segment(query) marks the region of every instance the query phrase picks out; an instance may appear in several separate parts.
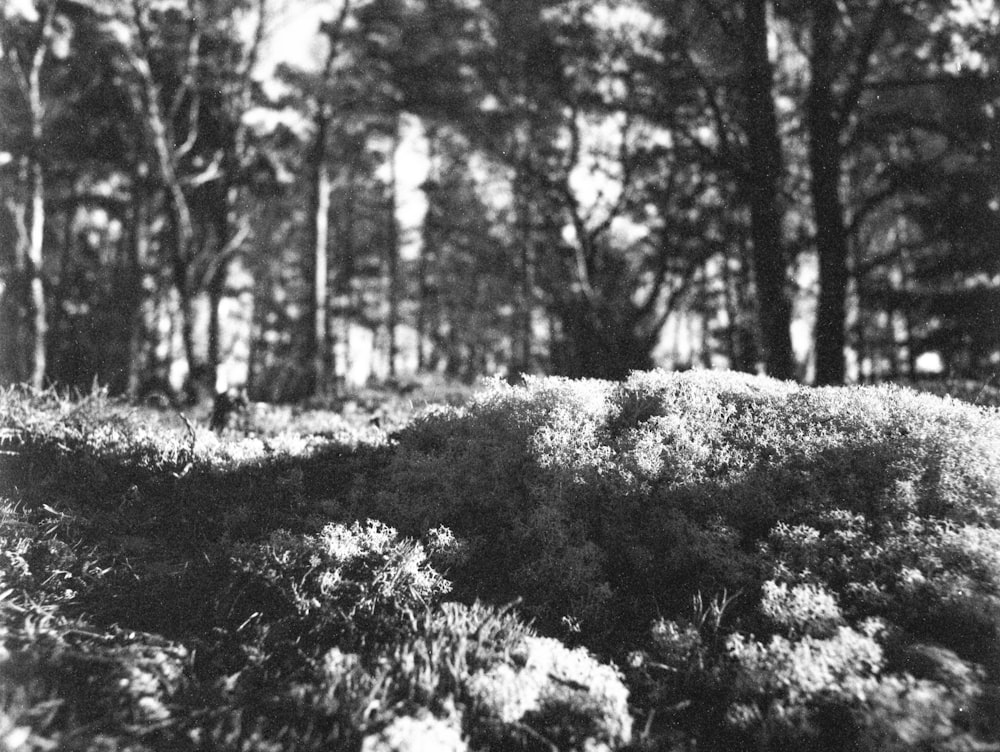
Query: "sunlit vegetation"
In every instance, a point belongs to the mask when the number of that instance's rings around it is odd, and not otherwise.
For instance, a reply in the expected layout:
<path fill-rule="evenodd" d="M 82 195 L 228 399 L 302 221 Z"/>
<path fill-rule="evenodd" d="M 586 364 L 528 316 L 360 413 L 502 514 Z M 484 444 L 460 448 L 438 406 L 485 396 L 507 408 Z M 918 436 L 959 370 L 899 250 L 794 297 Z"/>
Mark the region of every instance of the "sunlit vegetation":
<path fill-rule="evenodd" d="M 77 399 L 15 388 L 0 393 L 0 750 L 348 749 L 921 750 L 996 749 L 1000 737 L 1000 413 L 988 408 L 899 388 L 816 389 L 732 374 L 648 372 L 617 382 L 533 378 L 518 386 L 489 381 L 463 405 L 397 409 L 389 432 L 364 417 L 318 410 L 282 418 L 261 407 L 218 436 L 201 419 L 128 407 L 99 392 Z"/>

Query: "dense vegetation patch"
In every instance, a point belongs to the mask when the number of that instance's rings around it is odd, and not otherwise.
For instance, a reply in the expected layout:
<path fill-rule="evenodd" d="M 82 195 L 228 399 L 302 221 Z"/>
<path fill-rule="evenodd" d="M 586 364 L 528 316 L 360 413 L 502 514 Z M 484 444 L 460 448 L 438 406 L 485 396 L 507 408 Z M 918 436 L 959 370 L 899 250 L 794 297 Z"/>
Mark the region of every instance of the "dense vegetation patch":
<path fill-rule="evenodd" d="M 814 389 L 725 373 L 636 373 L 624 383 L 531 378 L 519 387 L 492 381 L 465 406 L 425 409 L 391 437 L 368 424 L 312 411 L 307 435 L 269 430 L 220 438 L 175 416 L 156 419 L 96 395 L 77 401 L 13 390 L 0 395 L 0 513 L 1 748 L 260 749 L 846 749 L 1000 749 L 1000 412 L 897 388 Z M 261 425 L 296 427 L 271 413 Z"/>
<path fill-rule="evenodd" d="M 405 427 L 387 464 L 357 482 L 345 513 L 355 516 L 363 509 L 413 535 L 436 523 L 447 525 L 469 544 L 468 565 L 452 573 L 458 596 L 504 602 L 517 596 L 542 630 L 581 642 L 630 667 L 633 700 L 652 723 L 650 730 L 721 745 L 869 747 L 952 744 L 982 735 L 993 738 L 1000 649 L 1000 420 L 997 412 L 894 387 L 817 389 L 729 374 L 676 374 L 637 373 L 624 383 L 533 378 L 517 388 L 496 381 L 467 407 L 429 412 Z"/>

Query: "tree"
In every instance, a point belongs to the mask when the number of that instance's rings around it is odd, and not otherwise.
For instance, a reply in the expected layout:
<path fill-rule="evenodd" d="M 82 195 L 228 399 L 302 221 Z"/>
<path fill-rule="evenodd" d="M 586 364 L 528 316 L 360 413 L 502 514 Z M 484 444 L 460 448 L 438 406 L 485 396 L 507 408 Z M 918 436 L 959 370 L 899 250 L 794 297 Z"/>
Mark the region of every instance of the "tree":
<path fill-rule="evenodd" d="M 439 125 L 429 132 L 431 169 L 423 188 L 428 200 L 419 261 L 417 326 L 422 342 L 426 340 L 428 352 L 421 355 L 423 367 L 469 381 L 504 364 L 517 371 L 524 362 L 518 341 L 520 317 L 510 302 L 518 301 L 521 282 L 520 270 L 512 263 L 520 251 L 517 238 L 498 233 L 495 213 L 483 199 L 490 187 L 476 178 L 468 140 L 452 129 Z"/>
<path fill-rule="evenodd" d="M 305 275 L 312 280 L 313 292 L 308 309 L 312 327 L 311 336 L 307 338 L 306 358 L 311 361 L 312 375 L 312 390 L 319 395 L 329 393 L 335 368 L 331 360 L 332 352 L 330 333 L 329 290 L 329 229 L 330 199 L 333 186 L 330 161 L 330 132 L 335 110 L 334 94 L 335 82 L 331 79 L 335 75 L 337 58 L 345 52 L 342 48 L 345 28 L 352 9 L 350 0 L 344 0 L 336 19 L 320 26 L 328 46 L 323 65 L 315 83 L 316 92 L 311 101 L 313 133 L 312 144 L 308 148 L 309 158 L 312 168 L 310 176 L 310 239 L 311 253 L 306 254 Z"/>
<path fill-rule="evenodd" d="M 471 23 L 457 4 L 433 3 L 447 34 L 436 32 L 425 9 L 409 14 L 401 3 L 386 3 L 375 16 L 384 27 L 392 17 L 394 46 L 378 50 L 389 64 L 406 109 L 457 128 L 476 150 L 506 173 L 513 209 L 506 229 L 519 250 L 510 260 L 521 276 L 518 304 L 520 369 L 531 365 L 532 308 L 544 305 L 552 322 L 552 367 L 573 375 L 616 376 L 647 366 L 669 308 L 678 302 L 696 267 L 720 249 L 717 243 L 689 244 L 693 223 L 675 221 L 676 210 L 685 203 L 697 213 L 714 202 L 698 193 L 714 194 L 718 189 L 697 170 L 687 171 L 678 149 L 661 143 L 676 123 L 663 113 L 676 104 L 660 84 L 651 90 L 649 72 L 636 70 L 655 56 L 647 50 L 658 42 L 639 16 L 636 22 L 604 18 L 599 9 L 573 8 L 555 2 L 543 4 L 496 0 L 484 3 Z M 413 72 L 432 68 L 442 73 L 433 85 Z M 630 48 L 633 39 L 641 39 L 641 51 Z M 651 231 L 628 232 L 645 224 Z M 663 171 L 677 164 L 676 174 Z"/>
<path fill-rule="evenodd" d="M 957 77 L 946 75 L 947 61 L 954 56 L 951 15 L 955 12 L 951 3 L 932 1 L 904 4 L 886 0 L 873 4 L 865 2 L 841 3 L 825 0 L 801 7 L 789 3 L 788 18 L 807 32 L 810 77 L 805 102 L 811 199 L 815 228 L 815 241 L 819 264 L 819 291 L 816 326 L 816 383 L 843 383 L 845 376 L 844 358 L 850 247 L 850 224 L 847 214 L 852 195 L 862 191 L 861 186 L 848 183 L 846 168 L 852 152 L 859 146 L 856 128 L 873 110 L 878 112 L 882 87 L 901 85 L 918 98 L 920 83 L 935 79 L 940 87 L 958 83 Z M 877 168 L 885 164 L 884 154 Z"/>
<path fill-rule="evenodd" d="M 996 369 L 991 360 L 1000 349 L 995 327 L 989 325 L 996 317 L 1000 261 L 995 251 L 1000 235 L 1000 220 L 997 109 L 991 104 L 1000 101 L 998 84 L 974 74 L 958 78 L 951 76 L 881 90 L 856 127 L 850 177 L 862 190 L 848 209 L 861 314 L 855 327 L 863 339 L 866 376 L 873 378 L 899 373 L 915 379 L 917 359 L 922 353 L 938 353 L 946 374 L 978 379 Z"/>
<path fill-rule="evenodd" d="M 820 384 L 840 384 L 846 378 L 844 360 L 849 249 L 843 197 L 844 135 L 855 114 L 874 55 L 894 10 L 892 0 L 881 0 L 876 4 L 839 5 L 833 0 L 823 0 L 812 4 L 809 23 L 809 59 L 810 79 L 805 108 L 816 249 L 819 262 L 819 292 L 815 333 L 816 346 L 815 381 Z"/>
<path fill-rule="evenodd" d="M 744 0 L 742 32 L 744 59 L 746 63 L 744 83 L 747 164 L 741 180 L 749 202 L 754 276 L 758 296 L 759 322 L 765 366 L 769 375 L 785 379 L 795 378 L 795 366 L 790 334 L 791 306 L 788 296 L 788 256 L 781 223 L 782 219 L 781 200 L 783 176 L 783 162 L 774 97 L 773 71 L 768 52 L 769 27 L 767 22 L 769 6 L 768 0 Z"/>
<path fill-rule="evenodd" d="M 189 0 L 182 9 L 175 3 L 152 0 L 132 0 L 126 9 L 116 8 L 107 11 L 107 28 L 117 40 L 124 63 L 121 80 L 133 104 L 133 114 L 144 137 L 138 161 L 154 166 L 157 186 L 162 189 L 170 215 L 169 262 L 173 285 L 178 294 L 184 356 L 188 366 L 188 393 L 193 396 L 194 381 L 218 381 L 219 337 L 218 309 L 229 260 L 240 251 L 250 232 L 248 218 L 238 212 L 248 186 L 255 180 L 254 172 L 266 167 L 253 158 L 243 117 L 251 102 L 253 69 L 264 34 L 265 0 L 252 2 L 254 24 L 249 47 L 243 43 L 238 20 L 249 4 L 238 0 L 231 3 L 206 5 L 199 0 Z M 198 294 L 208 292 L 209 316 L 206 363 L 196 356 L 193 306 Z"/>
<path fill-rule="evenodd" d="M 3 59 L 23 98 L 23 109 L 27 121 L 23 136 L 24 152 L 19 156 L 20 182 L 28 199 L 21 205 L 15 198 L 7 198 L 7 207 L 17 226 L 16 260 L 15 265 L 17 276 L 26 281 L 30 351 L 28 381 L 37 388 L 42 388 L 45 380 L 47 361 L 46 339 L 48 323 L 43 263 L 46 225 L 46 194 L 44 157 L 46 106 L 43 89 L 43 70 L 54 55 L 54 45 L 65 48 L 67 31 L 57 28 L 57 3 L 53 0 L 39 5 L 28 4 L 18 19 L 16 12 L 6 20 L 20 29 L 5 28 L 4 38 L 0 43 Z M 30 205 L 30 212 L 25 212 L 25 204 Z"/>

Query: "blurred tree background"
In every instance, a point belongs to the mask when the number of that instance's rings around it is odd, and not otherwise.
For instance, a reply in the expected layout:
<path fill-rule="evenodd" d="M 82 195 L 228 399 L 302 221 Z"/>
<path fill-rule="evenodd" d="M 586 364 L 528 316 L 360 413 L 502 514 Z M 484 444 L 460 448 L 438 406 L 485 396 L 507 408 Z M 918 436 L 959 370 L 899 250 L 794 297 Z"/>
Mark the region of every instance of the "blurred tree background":
<path fill-rule="evenodd" d="M 612 378 L 646 367 L 726 367 L 822 384 L 936 376 L 989 380 L 1000 370 L 1000 9 L 984 0 L 267 0 L 1 0 L 0 25 L 0 381 L 87 387 L 95 380 L 137 399 L 157 390 L 188 398 L 244 384 L 257 399 L 290 400 L 332 395 L 372 380 L 399 383 L 428 372 L 468 380 L 490 373 L 538 372 Z"/>

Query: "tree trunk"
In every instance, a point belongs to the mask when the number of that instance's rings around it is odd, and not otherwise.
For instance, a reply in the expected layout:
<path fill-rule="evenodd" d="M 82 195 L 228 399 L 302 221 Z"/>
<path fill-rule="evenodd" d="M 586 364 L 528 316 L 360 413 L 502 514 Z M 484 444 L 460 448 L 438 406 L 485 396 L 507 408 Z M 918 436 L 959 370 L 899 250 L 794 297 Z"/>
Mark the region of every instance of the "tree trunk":
<path fill-rule="evenodd" d="M 327 135 L 329 120 L 323 104 L 319 103 L 319 110 L 314 121 L 316 132 L 310 155 L 312 166 L 310 200 L 309 251 L 305 254 L 304 275 L 311 289 L 306 319 L 307 334 L 305 355 L 311 374 L 311 391 L 317 395 L 325 393 L 329 382 L 328 323 L 329 319 L 328 264 L 329 218 L 332 184 L 327 159 Z"/>
<path fill-rule="evenodd" d="M 143 306 L 144 293 L 143 284 L 145 269 L 149 254 L 150 238 L 148 197 L 146 183 L 148 168 L 144 162 L 138 166 L 133 177 L 132 196 L 132 227 L 130 273 L 130 290 L 132 311 L 130 321 L 129 356 L 126 391 L 130 399 L 134 400 L 138 398 L 142 380 L 142 354 L 145 344 L 145 330 Z"/>
<path fill-rule="evenodd" d="M 397 122 L 390 154 L 390 176 L 388 210 L 388 241 L 387 245 L 388 263 L 388 338 L 388 374 L 390 379 L 396 379 L 396 361 L 398 353 L 397 330 L 400 317 L 400 272 L 399 268 L 400 236 L 397 217 L 398 191 L 396 164 L 396 155 L 400 144 L 399 123 Z"/>
<path fill-rule="evenodd" d="M 30 233 L 28 228 L 26 200 L 24 196 L 6 195 L 3 200 L 12 221 L 16 235 L 14 243 L 14 269 L 6 287 L 2 292 L 0 312 L 4 317 L 2 323 L 7 334 L 2 341 L 2 352 L 8 378 L 12 381 L 26 381 L 31 372 L 27 340 L 30 335 L 30 323 L 24 319 L 29 307 L 29 295 L 28 250 L 30 243 Z M 28 185 L 28 158 L 22 158 L 19 165 L 18 182 L 22 185 Z"/>
<path fill-rule="evenodd" d="M 632 370 L 646 370 L 652 367 L 651 352 L 659 336 L 645 335 L 629 324 L 615 318 L 613 312 L 596 310 L 591 302 L 578 295 L 568 297 L 556 304 L 555 311 L 559 324 L 559 341 L 553 343 L 552 372 L 558 375 L 574 378 L 625 379 Z"/>
<path fill-rule="evenodd" d="M 433 348 L 433 340 L 431 322 L 434 318 L 433 311 L 434 303 L 430 276 L 436 255 L 439 239 L 440 228 L 438 215 L 440 210 L 437 204 L 439 193 L 437 189 L 443 155 L 437 153 L 438 130 L 429 122 L 425 125 L 430 171 L 423 187 L 428 204 L 421 230 L 422 238 L 418 268 L 418 304 L 416 314 L 417 346 L 417 371 L 422 373 L 429 369 L 428 344 Z"/>
<path fill-rule="evenodd" d="M 815 5 L 812 34 L 811 76 L 806 115 L 809 138 L 809 160 L 817 253 L 819 261 L 819 291 L 815 332 L 816 346 L 815 380 L 817 384 L 842 384 L 845 377 L 844 349 L 845 345 L 846 299 L 848 279 L 848 239 L 840 193 L 842 152 L 835 94 L 833 90 L 832 49 L 838 10 L 833 0 L 818 0 Z"/>
<path fill-rule="evenodd" d="M 208 282 L 207 289 L 209 300 L 208 347 L 207 365 L 212 382 L 213 392 L 228 391 L 228 383 L 220 390 L 220 378 L 219 368 L 221 361 L 221 334 L 220 309 L 225 281 L 226 271 L 224 266 L 216 270 Z"/>
<path fill-rule="evenodd" d="M 772 90 L 773 73 L 768 51 L 767 0 L 745 0 L 744 34 L 746 39 L 744 54 L 746 65 L 744 84 L 747 103 L 747 120 L 746 133 L 748 141 L 749 175 L 743 186 L 748 198 L 751 215 L 752 256 L 758 303 L 758 316 L 764 362 L 767 372 L 776 378 L 791 379 L 795 377 L 795 365 L 790 333 L 791 307 L 788 290 L 787 267 L 781 223 L 782 214 L 780 203 L 783 162 Z"/>
<path fill-rule="evenodd" d="M 416 331 L 416 339 L 417 373 L 423 373 L 426 367 L 425 344 L 427 339 L 428 313 L 430 294 L 428 275 L 430 266 L 428 255 L 427 233 L 425 232 L 418 262 L 417 273 L 418 296 L 415 325 Z"/>
<path fill-rule="evenodd" d="M 518 273 L 520 308 L 515 314 L 520 351 L 517 355 L 519 362 L 516 369 L 521 373 L 531 373 L 533 369 L 532 354 L 533 333 L 532 328 L 532 312 L 534 300 L 534 264 L 531 244 L 533 236 L 531 221 L 530 206 L 524 185 L 520 182 L 515 188 L 516 209 L 519 234 L 519 260 Z"/>
<path fill-rule="evenodd" d="M 193 403 L 199 398 L 196 380 L 199 369 L 196 364 L 194 339 L 193 306 L 193 300 L 186 282 L 178 286 L 178 315 L 180 322 L 183 355 L 188 366 L 188 371 L 182 391 L 184 398 L 188 401 Z"/>
<path fill-rule="evenodd" d="M 24 74 L 23 85 L 28 99 L 32 151 L 29 168 L 31 211 L 31 223 L 29 231 L 28 256 L 29 293 L 28 298 L 31 326 L 31 359 L 29 380 L 32 386 L 39 389 L 44 386 L 47 363 L 46 339 L 48 327 L 43 270 L 45 215 L 45 182 L 41 156 L 44 146 L 43 120 L 45 112 L 41 89 L 41 71 L 46 59 L 55 16 L 55 3 L 51 3 L 46 13 L 39 42 L 32 57 L 30 69 Z"/>
<path fill-rule="evenodd" d="M 41 164 L 36 159 L 32 166 L 32 213 L 29 249 L 30 287 L 30 306 L 32 325 L 32 358 L 30 382 L 33 387 L 40 389 L 44 386 L 46 367 L 46 353 L 47 317 L 43 275 L 43 249 L 45 218 L 44 178 Z M 40 135 L 37 144 L 41 144 Z"/>
<path fill-rule="evenodd" d="M 330 361 L 329 310 L 329 300 L 328 279 L 329 275 L 328 254 L 329 216 L 332 185 L 329 168 L 324 159 L 317 167 L 317 195 L 316 200 L 314 260 L 314 369 L 316 376 L 316 392 L 325 395 L 330 389 L 332 365 Z"/>
<path fill-rule="evenodd" d="M 213 383 L 216 390 L 247 386 L 247 384 L 232 384 L 221 372 L 221 343 L 222 335 L 219 310 L 229 276 L 229 269 L 232 258 L 240 252 L 243 241 L 249 233 L 249 221 L 240 215 L 240 209 L 246 205 L 241 199 L 241 171 L 246 164 L 249 150 L 248 127 L 242 116 L 252 105 L 253 75 L 265 37 L 267 24 L 267 0 L 255 0 L 256 16 L 250 43 L 244 60 L 238 71 L 237 82 L 230 101 L 231 115 L 235 115 L 234 131 L 224 158 L 224 188 L 220 193 L 223 203 L 217 225 L 215 257 L 209 261 L 212 271 L 208 280 L 211 308 L 209 338 L 209 366 Z M 251 284 L 249 291 L 252 297 L 255 289 Z"/>

